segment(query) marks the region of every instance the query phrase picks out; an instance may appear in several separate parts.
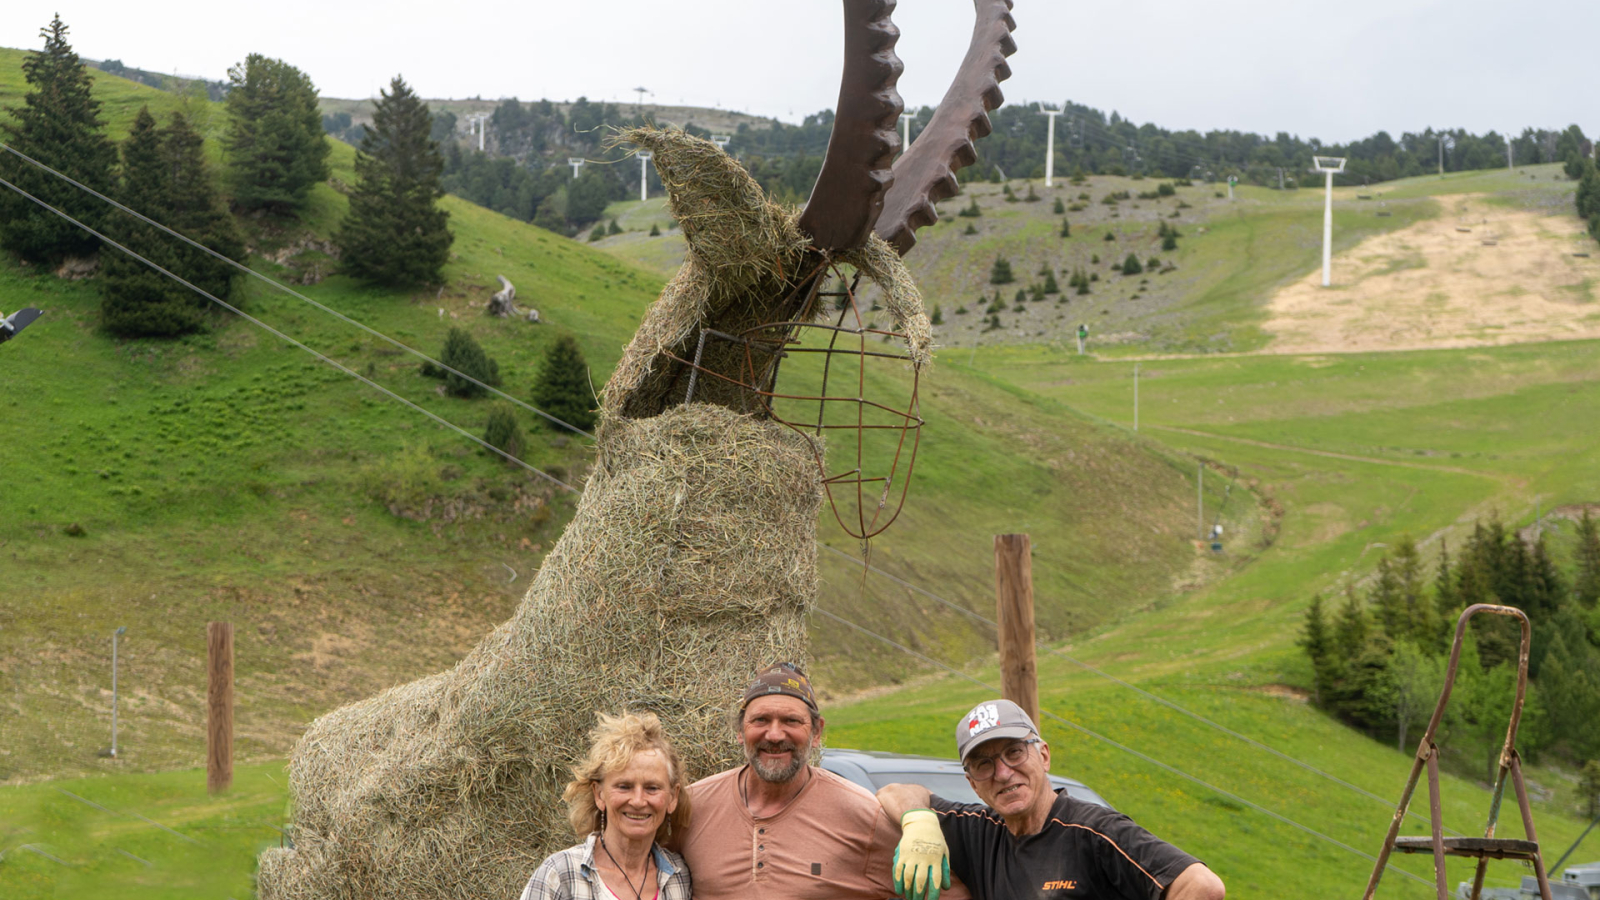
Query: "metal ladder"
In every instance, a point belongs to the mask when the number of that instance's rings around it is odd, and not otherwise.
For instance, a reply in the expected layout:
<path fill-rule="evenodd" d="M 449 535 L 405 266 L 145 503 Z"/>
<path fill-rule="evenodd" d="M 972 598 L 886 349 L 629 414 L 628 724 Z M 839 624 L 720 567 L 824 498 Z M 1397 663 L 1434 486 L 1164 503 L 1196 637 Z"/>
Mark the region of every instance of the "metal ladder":
<path fill-rule="evenodd" d="M 1551 891 L 1540 852 L 1521 769 L 1521 758 L 1514 746 L 1526 691 L 1531 633 L 1530 621 L 1520 609 L 1500 605 L 1476 604 L 1465 609 L 1458 621 L 1442 693 L 1418 748 L 1411 772 L 1362 899 L 1372 900 L 1391 852 L 1433 854 L 1437 900 L 1449 900 L 1445 863 L 1447 855 L 1478 859 L 1469 900 L 1479 900 L 1488 859 L 1518 859 L 1533 863 L 1542 900 L 1551 900 Z M 1440 751 L 1434 739 L 1453 688 L 1467 624 L 1478 613 L 1509 616 L 1520 622 L 1521 636 L 1515 700 L 1500 757 L 1499 771 L 1492 797 L 1484 837 L 1443 837 L 1438 760 Z M 1424 765 L 1428 774 L 1432 837 L 1398 835 Z M 1523 821 L 1525 840 L 1494 837 L 1508 776 L 1514 786 Z"/>

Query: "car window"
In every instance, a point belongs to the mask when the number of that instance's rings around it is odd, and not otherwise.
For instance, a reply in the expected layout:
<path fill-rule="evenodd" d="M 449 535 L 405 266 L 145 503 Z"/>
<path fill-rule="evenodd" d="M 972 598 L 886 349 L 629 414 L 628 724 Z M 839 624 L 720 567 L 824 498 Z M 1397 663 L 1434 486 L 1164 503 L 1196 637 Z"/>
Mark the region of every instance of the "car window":
<path fill-rule="evenodd" d="M 893 783 L 919 784 L 938 796 L 950 801 L 960 803 L 982 803 L 964 776 L 947 773 L 907 772 L 869 772 L 868 777 L 874 782 L 874 789 Z M 1109 804 L 1096 793 L 1085 787 L 1067 784 L 1068 794 L 1075 799 L 1110 808 Z"/>

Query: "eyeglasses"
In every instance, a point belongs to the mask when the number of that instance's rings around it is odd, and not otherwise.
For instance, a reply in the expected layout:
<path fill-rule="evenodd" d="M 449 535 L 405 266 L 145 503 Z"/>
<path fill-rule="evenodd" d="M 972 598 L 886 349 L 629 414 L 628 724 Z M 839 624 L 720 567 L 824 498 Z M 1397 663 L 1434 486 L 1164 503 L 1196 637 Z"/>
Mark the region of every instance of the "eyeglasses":
<path fill-rule="evenodd" d="M 988 781 L 994 776 L 996 760 L 1003 760 L 1009 768 L 1017 768 L 1028 756 L 1030 745 L 1040 743 L 1040 739 L 1034 738 L 1018 741 L 1008 746 L 995 756 L 970 757 L 963 765 L 965 772 L 973 781 Z"/>

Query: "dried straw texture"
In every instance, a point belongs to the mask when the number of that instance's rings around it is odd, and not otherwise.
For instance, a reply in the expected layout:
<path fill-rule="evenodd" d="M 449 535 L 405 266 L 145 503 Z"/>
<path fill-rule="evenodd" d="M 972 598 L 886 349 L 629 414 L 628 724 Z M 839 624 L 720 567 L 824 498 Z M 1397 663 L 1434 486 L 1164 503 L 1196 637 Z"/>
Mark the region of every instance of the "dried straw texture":
<path fill-rule="evenodd" d="M 645 418 L 683 400 L 688 374 L 684 365 L 663 357 L 667 351 L 682 359 L 693 359 L 703 328 L 736 335 L 750 328 L 801 315 L 804 298 L 796 292 L 810 268 L 821 262 L 796 224 L 796 213 L 772 201 L 742 167 L 713 143 L 674 129 L 634 128 L 619 133 L 617 141 L 634 143 L 653 152 L 653 162 L 669 195 L 669 209 L 680 225 L 687 243 L 685 262 L 647 314 L 602 394 L 602 429 L 611 418 Z M 695 399 L 753 412 L 749 393 L 719 379 L 702 377 L 696 380 Z M 706 343 L 703 367 L 737 378 L 743 361 L 743 350 L 719 339 Z"/>
<path fill-rule="evenodd" d="M 805 616 L 816 590 L 814 529 L 821 500 L 815 466 L 806 442 L 782 426 L 697 402 L 648 419 L 610 423 L 579 509 L 515 614 L 451 671 L 396 688 L 316 720 L 294 752 L 289 773 L 296 806 L 295 850 L 268 850 L 260 859 L 258 895 L 265 900 L 458 900 L 514 897 L 546 854 L 574 843 L 559 796 L 572 764 L 582 756 L 596 710 L 650 709 L 662 716 L 692 778 L 725 768 L 739 756 L 725 717 L 752 671 L 777 659 L 802 659 Z"/>
<path fill-rule="evenodd" d="M 916 367 L 921 368 L 930 364 L 933 350 L 931 324 L 922 305 L 920 292 L 897 251 L 877 234 L 872 234 L 864 246 L 839 255 L 839 261 L 854 266 L 884 293 L 886 307 L 895 321 L 896 326 L 906 337 L 908 354 Z"/>

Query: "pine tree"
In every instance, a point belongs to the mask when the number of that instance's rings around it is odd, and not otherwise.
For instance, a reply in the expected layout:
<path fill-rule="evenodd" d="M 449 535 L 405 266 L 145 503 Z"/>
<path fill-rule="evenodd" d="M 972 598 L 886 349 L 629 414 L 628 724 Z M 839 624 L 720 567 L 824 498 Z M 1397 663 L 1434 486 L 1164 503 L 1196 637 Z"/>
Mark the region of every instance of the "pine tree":
<path fill-rule="evenodd" d="M 1124 275 L 1130 275 L 1139 274 L 1144 270 L 1135 253 L 1130 252 L 1122 265 L 1121 270 Z"/>
<path fill-rule="evenodd" d="M 592 430 L 595 422 L 594 401 L 587 364 L 575 339 L 569 335 L 560 338 L 546 355 L 532 393 L 533 403 L 547 413 L 579 429 L 587 431 Z M 561 425 L 547 421 L 548 426 L 556 430 L 567 431 Z"/>
<path fill-rule="evenodd" d="M 1305 650 L 1312 664 L 1317 703 L 1323 703 L 1330 695 L 1333 686 L 1338 677 L 1339 659 L 1335 653 L 1334 640 L 1325 615 L 1322 596 L 1315 594 L 1308 608 L 1303 632 L 1297 643 Z"/>
<path fill-rule="evenodd" d="M 1014 276 L 1009 261 L 1003 257 L 998 257 L 991 267 L 990 284 L 1007 284 L 1014 282 Z"/>
<path fill-rule="evenodd" d="M 31 51 L 22 64 L 25 80 L 31 87 L 20 106 L 7 108 L 12 121 L 0 125 L 7 143 L 19 151 L 99 191 L 109 192 L 117 150 L 103 133 L 99 102 L 90 95 L 91 78 L 67 40 L 68 29 L 57 16 L 39 33 L 46 39 L 43 51 Z M 0 247 L 30 261 L 53 266 L 70 257 L 88 256 L 100 245 L 97 239 L 49 211 L 11 191 L 0 191 Z M 104 220 L 102 202 L 11 154 L 0 154 L 0 177 L 93 228 Z"/>
<path fill-rule="evenodd" d="M 1594 609 L 1600 599 L 1600 529 L 1586 507 L 1578 523 L 1578 545 L 1576 555 L 1577 570 L 1573 591 L 1574 598 L 1586 609 Z"/>
<path fill-rule="evenodd" d="M 1059 234 L 1060 238 L 1069 238 L 1071 235 L 1071 230 L 1069 222 L 1066 218 L 1063 218 Z"/>
<path fill-rule="evenodd" d="M 1042 284 L 1042 293 L 1047 295 L 1060 293 L 1060 288 L 1052 270 L 1044 272 L 1044 280 Z"/>
<path fill-rule="evenodd" d="M 372 125 L 368 129 L 356 158 L 357 185 L 351 196 L 349 213 L 338 236 L 345 271 L 369 283 L 400 287 L 432 286 L 442 282 L 442 268 L 448 260 L 453 237 L 447 225 L 448 213 L 438 207 L 443 160 L 430 135 L 431 113 L 403 80 L 397 75 L 375 105 Z"/>
<path fill-rule="evenodd" d="M 1064 215 L 1066 211 L 1062 198 L 1056 196 L 1053 206 L 1053 213 L 1059 215 Z M 1067 236 L 1065 233 L 1061 236 Z"/>
<path fill-rule="evenodd" d="M 449 331 L 439 359 L 445 365 L 490 386 L 498 386 L 500 382 L 497 362 L 488 356 L 466 330 L 453 326 Z M 422 374 L 445 379 L 447 391 L 457 396 L 467 398 L 479 396 L 487 392 L 480 385 L 447 370 L 438 368 L 431 363 L 423 363 Z"/>
<path fill-rule="evenodd" d="M 525 438 L 516 417 L 515 412 L 509 404 L 500 401 L 491 408 L 485 430 L 484 441 L 513 457 L 520 458 L 525 445 Z"/>
<path fill-rule="evenodd" d="M 228 153 L 230 181 L 235 204 L 242 209 L 285 213 L 302 207 L 313 185 L 328 179 L 327 157 L 330 151 L 322 126 L 316 87 L 305 73 L 282 61 L 251 53 L 244 62 L 229 69 L 230 87 L 226 100 L 230 121 L 224 145 Z"/>
<path fill-rule="evenodd" d="M 221 205 L 203 149 L 203 138 L 181 113 L 174 113 L 168 126 L 158 129 L 147 107 L 141 109 L 122 148 L 121 200 L 132 208 L 238 263 L 247 256 L 233 220 Z M 105 253 L 102 289 L 102 325 L 110 331 L 123 336 L 173 336 L 200 328 L 211 301 L 118 251 Z M 141 221 L 119 216 L 110 232 L 119 242 L 219 299 L 227 299 L 239 277 L 234 267 Z"/>

